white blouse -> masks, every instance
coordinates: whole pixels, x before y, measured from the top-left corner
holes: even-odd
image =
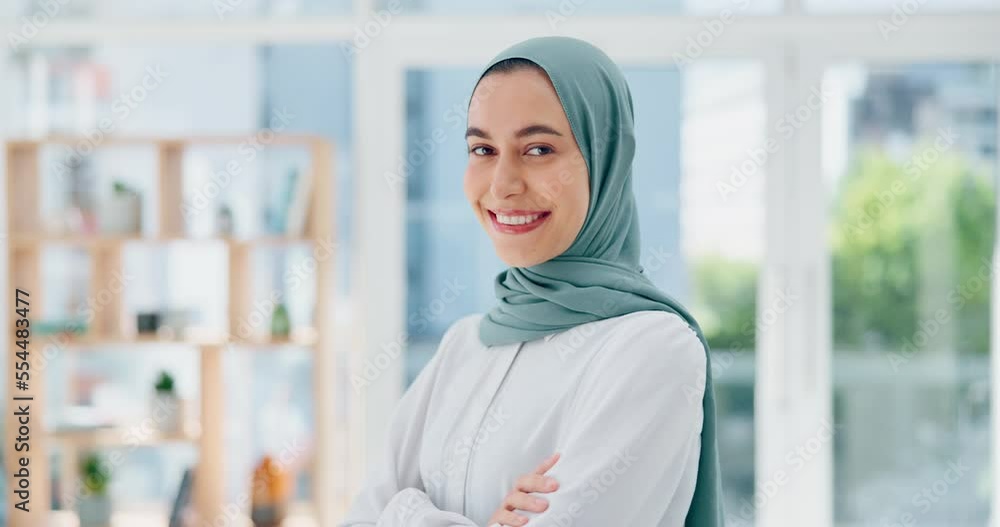
[[[699,338],[678,315],[660,311],[643,311],[590,323],[525,343],[487,347],[478,341],[479,314],[462,318],[448,329],[437,351],[404,395],[393,413],[383,460],[367,478],[341,526],[400,527],[484,526],[520,476],[527,474],[554,452],[562,455],[546,474],[560,482],[556,492],[532,494],[550,501],[544,513],[516,512],[530,519],[527,526],[644,527],[682,526],[694,492],[699,459],[707,356]]]

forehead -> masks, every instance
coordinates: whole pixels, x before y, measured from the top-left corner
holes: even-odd
[[[545,73],[535,68],[529,68],[507,73],[493,73],[481,80],[471,98],[468,117],[469,125],[483,128],[495,126],[515,125],[520,122],[546,120],[548,125],[569,127],[562,105],[551,82]]]

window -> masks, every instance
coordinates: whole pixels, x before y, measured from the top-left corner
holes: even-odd
[[[38,25],[47,25],[49,20],[95,19],[100,20],[134,20],[139,19],[154,20],[215,21],[220,22],[258,18],[286,18],[292,16],[338,15],[348,14],[351,6],[350,0],[234,0],[186,1],[155,0],[141,3],[129,2],[122,0],[81,0],[77,1],[55,0],[13,0],[0,7],[0,19],[9,18],[20,22],[24,16]]]
[[[840,65],[827,70],[824,81],[836,98],[830,101],[824,132],[824,170],[830,191],[829,246],[832,271],[833,361],[835,437],[834,474],[836,525],[884,524],[981,525],[990,517],[990,285],[995,239],[997,161],[994,150],[984,151],[983,146],[997,144],[997,121],[980,119],[978,115],[995,115],[997,100],[996,68],[990,64],[940,64],[898,66]]]

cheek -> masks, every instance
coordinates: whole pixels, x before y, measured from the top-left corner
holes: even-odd
[[[571,190],[573,211],[574,213],[575,229],[579,229],[582,225],[589,209],[590,194],[589,189],[589,181],[587,173],[578,175]]]
[[[482,195],[480,188],[481,184],[480,182],[481,178],[477,178],[474,170],[471,167],[466,170],[463,181],[463,190],[470,204],[475,205],[476,203]]]
[[[583,222],[589,208],[589,181],[586,169],[581,170],[576,163],[568,163],[549,173],[544,182],[537,190],[541,200],[549,202],[556,208],[560,209],[567,222],[578,228]]]

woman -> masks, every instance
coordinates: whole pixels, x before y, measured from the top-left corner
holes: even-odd
[[[639,233],[631,179],[634,144],[632,99],[621,71],[602,51],[583,41],[562,37],[542,37],[516,44],[495,57],[480,76],[469,104],[467,138],[469,157],[463,188],[475,214],[509,268],[495,278],[498,305],[485,315],[466,316],[447,330],[437,352],[402,398],[393,416],[383,465],[367,481],[342,526],[419,527],[483,526],[721,526],[722,521],[713,396],[706,343],[694,318],[647,279],[639,265]]]

